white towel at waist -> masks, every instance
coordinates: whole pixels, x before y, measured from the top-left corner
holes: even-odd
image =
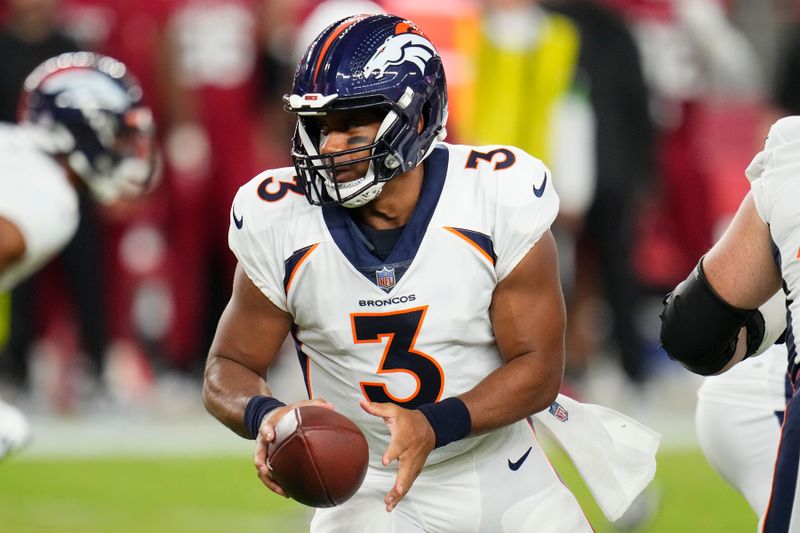
[[[549,409],[535,414],[532,418],[535,428],[543,427],[570,458],[605,515],[611,522],[619,519],[635,499],[654,478],[656,467],[655,455],[661,439],[661,435],[627,416],[608,408],[598,405],[581,403],[560,393]]]

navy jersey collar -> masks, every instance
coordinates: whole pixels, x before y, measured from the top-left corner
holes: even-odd
[[[335,243],[351,264],[371,281],[376,284],[375,271],[385,267],[394,268],[397,281],[401,278],[412,262],[419,248],[443,190],[448,167],[448,149],[443,145],[438,145],[424,162],[424,177],[418,201],[414,211],[400,238],[389,256],[383,261],[371,253],[362,240],[347,208],[339,206],[322,207],[325,223]]]

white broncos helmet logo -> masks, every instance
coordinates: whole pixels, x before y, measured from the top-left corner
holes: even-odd
[[[426,63],[436,54],[429,40],[421,35],[414,33],[402,33],[402,34],[390,36],[366,63],[363,69],[363,74],[366,80],[373,76],[377,79],[382,78],[389,67],[399,65],[406,62],[412,62],[424,75]]]

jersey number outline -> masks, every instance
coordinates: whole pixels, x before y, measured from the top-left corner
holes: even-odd
[[[297,177],[293,176],[291,181],[284,181],[276,180],[271,176],[263,180],[257,189],[258,195],[262,200],[269,202],[275,202],[284,198],[288,192],[293,192],[297,194],[304,195],[303,189],[297,182]],[[274,183],[278,184],[277,190],[271,191],[274,187],[269,187]]]
[[[443,370],[436,360],[427,354],[413,349],[416,341],[429,306],[424,306],[395,312],[381,313],[351,313],[351,323],[354,342],[360,344],[387,342],[377,371],[377,375],[401,372],[411,375],[416,381],[416,390],[410,395],[404,398],[398,398],[389,391],[385,383],[363,381],[359,383],[365,397],[371,402],[386,403],[393,403],[405,408],[414,409],[420,405],[438,401],[443,391],[444,381]]]
[[[479,161],[485,161],[491,163],[499,154],[504,158],[494,163],[493,170],[503,170],[509,168],[514,165],[516,161],[516,157],[513,152],[505,148],[499,148],[486,152],[481,152],[473,149],[468,156],[465,169],[477,169]]]

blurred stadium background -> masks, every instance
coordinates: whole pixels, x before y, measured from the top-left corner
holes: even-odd
[[[86,203],[80,233],[64,254],[37,276],[0,300],[0,397],[21,407],[32,418],[33,440],[25,450],[0,464],[0,532],[153,531],[261,531],[293,533],[305,530],[309,510],[271,495],[252,474],[251,444],[230,433],[202,410],[200,388],[205,352],[230,289],[233,258],[226,246],[229,204],[237,188],[260,170],[289,164],[290,117],[281,111],[280,96],[289,90],[293,67],[307,42],[325,23],[376,6],[416,21],[440,48],[446,65],[451,98],[450,142],[473,143],[493,128],[503,130],[507,120],[526,121],[525,91],[512,97],[515,70],[481,77],[480,62],[486,58],[485,37],[509,18],[487,16],[487,7],[512,14],[533,0],[387,0],[381,1],[243,0],[1,0],[0,5],[0,120],[14,121],[21,79],[41,60],[64,50],[91,49],[122,59],[143,84],[147,101],[156,111],[165,166],[160,186],[142,201],[101,208]],[[682,279],[725,226],[748,188],[743,171],[776,116],[800,112],[800,63],[794,61],[799,4],[794,0],[598,0],[587,10],[587,0],[555,0],[540,3],[565,15],[579,36],[580,50],[568,75],[593,96],[605,89],[626,99],[637,90],[635,78],[606,74],[616,57],[600,27],[629,35],[636,51],[631,68],[644,80],[645,105],[641,113],[617,111],[610,122],[601,102],[589,99],[597,128],[591,140],[598,153],[574,151],[569,136],[549,157],[566,152],[594,177],[576,195],[587,200],[557,221],[570,319],[566,391],[584,401],[606,405],[644,422],[664,435],[656,480],[630,520],[634,531],[744,532],[754,530],[756,520],[744,499],[727,486],[702,459],[694,434],[693,411],[698,380],[667,360],[658,347],[658,310],[664,293]],[[593,503],[568,461],[549,445],[559,472],[579,495],[598,531],[614,531]],[[619,168],[625,179],[607,179],[603,167],[621,159],[641,162]],[[477,101],[496,82],[504,102]],[[622,142],[631,131],[643,131],[633,147]],[[481,114],[491,103],[496,116]]]

